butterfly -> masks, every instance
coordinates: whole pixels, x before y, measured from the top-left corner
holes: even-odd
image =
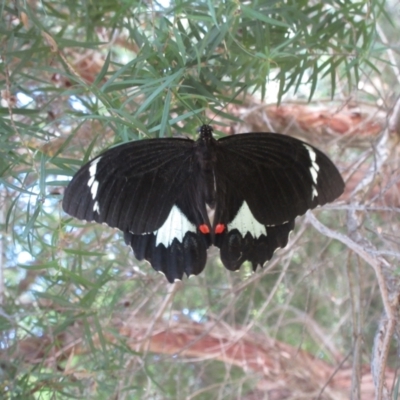
[[[317,206],[333,201],[343,193],[344,183],[339,171],[328,157],[311,145],[289,136],[275,133],[250,133],[233,135],[215,140],[211,126],[203,125],[198,130],[199,136],[196,141],[186,138],[169,138],[147,139],[126,143],[106,151],[90,161],[78,171],[65,189],[63,204],[64,211],[78,219],[103,223],[122,230],[126,244],[132,247],[135,257],[139,260],[147,259],[156,271],[162,272],[171,283],[182,278],[184,274],[189,276],[201,274],[206,264],[208,248],[213,245],[219,248],[222,263],[228,270],[235,271],[246,261],[251,262],[254,271],[272,257],[275,250],[286,246],[296,217]],[[213,220],[209,218],[211,208],[214,213]]]

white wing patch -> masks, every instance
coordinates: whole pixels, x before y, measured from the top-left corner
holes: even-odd
[[[100,210],[99,203],[96,201],[94,204],[93,211],[98,213],[99,214],[100,214]]]
[[[95,178],[95,177],[97,170],[97,165],[99,161],[100,161],[102,157],[99,157],[93,161],[92,162],[89,168],[89,175],[90,177],[87,184],[90,189],[91,195],[92,195],[92,199],[95,200],[96,198],[99,185],[99,183]],[[100,214],[99,202],[98,204],[97,200],[94,204],[93,211],[98,212],[96,213]]]
[[[99,182],[95,180],[91,186],[91,188],[90,188],[93,200],[95,200],[96,197],[99,184]]]
[[[312,178],[314,184],[312,188],[312,198],[313,200],[315,196],[318,196],[318,193],[316,189],[317,182],[319,170],[319,166],[316,162],[316,154],[314,150],[309,146],[305,144],[304,145],[304,146],[308,152],[310,157],[311,163],[310,171]]]
[[[158,230],[153,233],[156,235],[156,246],[162,244],[166,247],[170,246],[175,238],[182,243],[185,235],[188,231],[196,233],[196,226],[190,222],[187,218],[178,207],[174,205],[171,210],[166,221],[164,223]]]
[[[228,231],[230,230],[237,229],[241,234],[243,238],[247,232],[250,233],[253,238],[258,238],[263,235],[267,237],[266,227],[262,224],[257,221],[253,215],[246,201],[244,201],[241,207],[237,213],[234,219],[228,225]]]
[[[96,174],[97,170],[97,165],[102,158],[103,157],[99,157],[92,161],[92,162],[89,168],[89,172],[90,178],[94,178]],[[90,180],[89,181],[90,183]]]

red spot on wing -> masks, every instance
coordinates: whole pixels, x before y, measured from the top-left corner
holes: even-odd
[[[203,224],[199,226],[199,228],[200,232],[204,234],[208,234],[210,233],[210,229],[209,228],[206,224]]]
[[[220,234],[224,232],[225,230],[225,225],[223,224],[217,224],[215,228],[215,232],[216,234]]]

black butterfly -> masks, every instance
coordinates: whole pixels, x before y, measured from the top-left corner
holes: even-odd
[[[294,219],[308,210],[336,199],[344,191],[344,183],[340,174],[330,159],[317,149],[301,141],[285,135],[272,133],[249,133],[214,139],[211,126],[203,125],[199,130],[200,135],[197,141],[183,138],[172,138],[141,140],[124,144],[109,150],[92,160],[80,169],[66,188],[62,207],[68,214],[83,220],[94,221],[118,228],[124,232],[125,242],[131,246],[137,259],[149,261],[154,269],[165,274],[169,282],[182,279],[184,272],[189,276],[200,274],[206,265],[208,247],[214,245],[220,248],[221,261],[228,270],[237,270],[246,259],[251,262],[254,270],[271,258],[275,250],[286,245],[290,231],[294,229]],[[215,210],[213,222],[210,221],[207,206]]]

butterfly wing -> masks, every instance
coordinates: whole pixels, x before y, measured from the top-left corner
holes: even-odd
[[[166,219],[173,205],[181,192],[181,188],[191,175],[190,168],[182,166],[190,165],[193,152],[193,141],[181,139],[157,139],[155,140],[144,140],[127,143],[111,149],[90,161],[77,172],[65,190],[63,202],[63,209],[69,214],[79,219],[98,222],[127,231],[138,233],[151,232],[159,228]]]
[[[206,251],[211,243],[209,237],[199,232],[199,225],[209,225],[205,204],[201,199],[201,192],[194,190],[199,184],[199,167],[195,160],[194,142],[188,139],[165,139],[145,140],[128,143],[109,150],[89,162],[80,169],[66,188],[63,203],[64,211],[79,219],[94,221],[118,228],[124,232],[125,241],[132,246],[135,256],[139,259],[147,259],[156,270],[164,273],[170,282],[182,278],[183,271],[189,275],[201,273],[206,263]]]
[[[239,229],[230,229],[220,235],[216,235],[216,241],[215,245],[220,248],[220,255],[223,265],[228,269],[232,271],[238,270],[245,261],[250,261],[254,272],[260,264],[262,267],[266,261],[270,260],[277,249],[283,248],[287,245],[289,236],[294,227],[294,219],[284,224],[275,226],[264,226],[264,231],[258,236],[253,236],[252,232],[248,231],[243,235]]]
[[[343,192],[344,183],[334,164],[319,150],[299,140],[283,135],[268,133],[251,133],[223,138],[218,141],[216,163],[217,200],[213,228],[215,245],[220,248],[221,259],[226,268],[236,271],[246,259],[253,264],[253,269],[269,260],[277,248],[286,246],[289,234],[293,229],[296,216],[304,214],[307,210],[334,200]]]
[[[294,138],[285,135],[270,133],[250,133],[227,137],[218,140],[216,163],[217,179],[222,188],[232,185],[236,196],[246,201],[252,213],[260,223],[271,226],[279,225],[294,219],[298,216],[304,214],[307,210],[334,200],[342,194],[344,189],[344,182],[336,167],[329,158],[320,151],[312,146]],[[236,206],[232,208],[228,220],[234,216],[242,202],[236,201]],[[232,201],[226,198],[222,191],[217,196],[217,202]]]

